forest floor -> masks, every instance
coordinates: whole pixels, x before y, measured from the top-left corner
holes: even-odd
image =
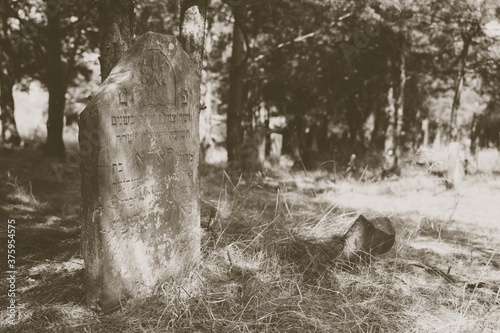
[[[0,221],[1,259],[0,331],[5,332],[394,332],[500,332],[500,176],[480,174],[469,176],[456,190],[446,190],[444,182],[424,168],[408,167],[401,176],[390,180],[362,182],[351,179],[341,179],[325,172],[293,172],[275,169],[254,183],[231,182],[221,168],[209,167],[202,170],[202,223],[206,223],[211,210],[217,209],[216,222],[202,240],[202,258],[185,281],[167,281],[149,299],[129,301],[119,311],[109,314],[95,313],[84,306],[83,261],[80,251],[80,175],[77,166],[48,161],[38,150],[28,148],[20,151],[0,150]],[[308,257],[285,252],[294,248],[292,234],[322,241],[333,235],[342,235],[360,212],[367,217],[385,216],[391,218],[397,230],[396,243],[391,251],[364,264],[350,265],[321,259],[323,252],[314,247],[307,248]],[[15,325],[8,325],[7,266],[7,219],[16,220],[16,297],[19,316]]]

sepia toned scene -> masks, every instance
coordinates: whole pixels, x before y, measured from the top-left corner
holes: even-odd
[[[365,332],[500,332],[500,3],[496,0],[163,0],[0,0],[0,332]]]

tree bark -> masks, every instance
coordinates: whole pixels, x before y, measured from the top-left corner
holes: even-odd
[[[62,135],[64,124],[65,95],[67,90],[67,83],[65,70],[65,66],[62,59],[62,32],[60,26],[60,15],[59,12],[54,15],[48,15],[47,28],[47,47],[48,69],[47,86],[49,94],[49,103],[47,127],[47,133],[46,152],[49,156],[60,157],[65,157],[65,149]]]
[[[123,54],[132,44],[134,11],[134,0],[99,0],[98,6],[100,15],[99,19],[100,39],[100,50],[101,80],[104,81],[109,75],[114,66],[117,64]]]
[[[208,0],[181,0],[180,23],[180,32],[179,39],[183,48],[190,56],[193,61],[196,65],[201,75],[201,71],[203,67],[203,59],[205,39],[206,35],[205,32],[207,7],[208,5]]]
[[[404,93],[406,82],[406,66],[405,55],[406,51],[404,33],[400,36],[398,36],[398,40],[395,44],[394,53],[398,55],[399,59],[390,62],[389,67],[392,76],[390,79],[391,84],[387,95],[388,101],[387,111],[389,122],[386,133],[386,138],[384,150],[384,154],[385,160],[383,169],[392,173],[398,170],[398,163],[402,150],[402,144],[401,133],[403,125],[404,105]]]
[[[450,139],[448,161],[448,180],[447,187],[457,187],[461,183],[464,176],[464,169],[460,145],[457,141],[458,135],[457,113],[460,106],[460,100],[465,74],[468,52],[472,41],[473,35],[472,30],[462,35],[462,38],[464,43],[462,51],[460,55],[459,64],[459,71],[455,88],[455,93],[452,105],[450,120]]]
[[[385,153],[390,151],[394,151],[396,143],[393,141],[396,137],[395,133],[396,129],[396,112],[394,98],[394,88],[392,83],[387,93],[387,102],[386,111],[388,123],[386,130],[386,134],[384,148]]]
[[[476,152],[477,142],[477,117],[476,113],[473,113],[473,116],[471,126],[471,132],[470,137],[471,141],[470,148],[470,152],[472,156],[475,156]]]
[[[387,94],[387,105],[386,109],[388,120],[388,125],[386,131],[386,135],[384,147],[384,153],[383,157],[384,159],[382,169],[382,177],[384,178],[393,174],[397,172],[398,168],[398,158],[397,151],[399,136],[397,131],[398,127],[397,123],[398,121],[397,111],[395,99],[394,95],[395,87],[394,81],[395,80],[391,79],[391,84]]]
[[[243,141],[243,133],[241,124],[243,113],[244,83],[244,75],[245,71],[244,64],[244,38],[243,33],[240,27],[245,8],[241,4],[233,8],[234,21],[233,28],[232,54],[230,64],[230,80],[229,99],[227,115],[227,130],[226,145],[228,156],[228,163],[239,162],[239,149]]]
[[[304,117],[300,114],[298,110],[294,110],[293,114],[296,116],[290,121],[289,129],[291,130],[290,136],[288,139],[287,143],[290,147],[292,158],[294,162],[294,168],[295,166],[299,169],[302,169],[303,165],[302,156],[305,150],[304,139],[305,129],[304,127],[305,121]]]
[[[13,80],[7,80],[9,79],[0,74],[0,105],[1,115],[0,115],[2,130],[2,142],[5,144],[9,144],[15,147],[19,146],[21,143],[21,139],[17,130],[16,122],[14,116],[14,107],[13,88],[14,84]]]
[[[437,126],[435,136],[433,142],[433,149],[438,150],[441,148],[441,137],[442,135],[441,124],[438,123]]]
[[[354,97],[350,97],[347,103],[346,117],[346,121],[349,129],[349,136],[351,145],[353,146],[360,141],[360,136],[358,135],[360,131],[362,124],[361,117],[357,101]]]
[[[319,151],[323,153],[328,153],[329,151],[329,143],[328,138],[329,122],[328,111],[326,111],[322,118],[324,118],[321,120],[323,120],[320,125],[319,142]]]
[[[2,142],[14,146],[19,146],[21,143],[21,139],[18,132],[14,115],[14,109],[13,88],[15,81],[13,72],[16,68],[15,63],[15,55],[11,44],[7,34],[8,29],[7,20],[10,14],[8,0],[0,0],[0,79],[0,117],[2,129]]]
[[[398,67],[399,77],[399,86],[397,90],[397,100],[396,98],[395,103],[396,128],[394,132],[394,139],[395,147],[394,151],[396,156],[396,164],[397,164],[402,152],[402,148],[403,142],[401,135],[403,126],[404,106],[404,94],[406,83],[406,69],[405,53],[406,51],[404,38],[401,42],[400,50],[399,69]]]
[[[374,110],[374,128],[371,135],[371,146],[378,150],[384,150],[385,134],[385,130],[387,126],[386,122],[387,122],[386,112],[384,107],[386,102],[384,95],[382,91],[377,92],[377,97],[375,101]]]
[[[457,119],[457,113],[460,106],[460,102],[461,92],[463,87],[463,83],[465,75],[466,66],[466,62],[469,48],[472,41],[472,35],[467,35],[464,39],[464,43],[462,52],[460,56],[460,60],[459,64],[460,68],[457,78],[455,89],[455,93],[451,110],[450,121],[450,141],[452,142],[456,141],[458,136]]]

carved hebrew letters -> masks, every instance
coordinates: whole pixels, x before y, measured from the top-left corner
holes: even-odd
[[[144,88],[145,92],[145,97],[143,100],[143,105],[148,106],[176,106],[176,93],[177,89],[175,72],[167,57],[158,50],[148,50],[143,53],[143,58],[140,65],[140,81]]]
[[[182,50],[175,37],[149,33],[137,39],[136,44],[126,53],[106,80],[81,116],[81,132],[95,128],[99,130],[99,142],[92,142],[91,155],[82,157],[82,205],[84,210],[83,237],[83,249],[86,266],[87,302],[107,309],[120,304],[120,297],[147,295],[166,276],[179,274],[185,266],[199,255],[199,190],[198,171],[199,147],[198,126],[199,78],[195,67],[188,56]],[[90,145],[82,134],[79,141],[82,147]]]

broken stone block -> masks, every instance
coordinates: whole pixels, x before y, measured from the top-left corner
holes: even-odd
[[[391,249],[395,241],[395,230],[390,219],[383,217],[376,218],[370,221],[361,214],[355,221],[344,236],[344,244],[343,255],[350,261],[357,261],[362,260],[372,255],[378,255],[386,253]]]

